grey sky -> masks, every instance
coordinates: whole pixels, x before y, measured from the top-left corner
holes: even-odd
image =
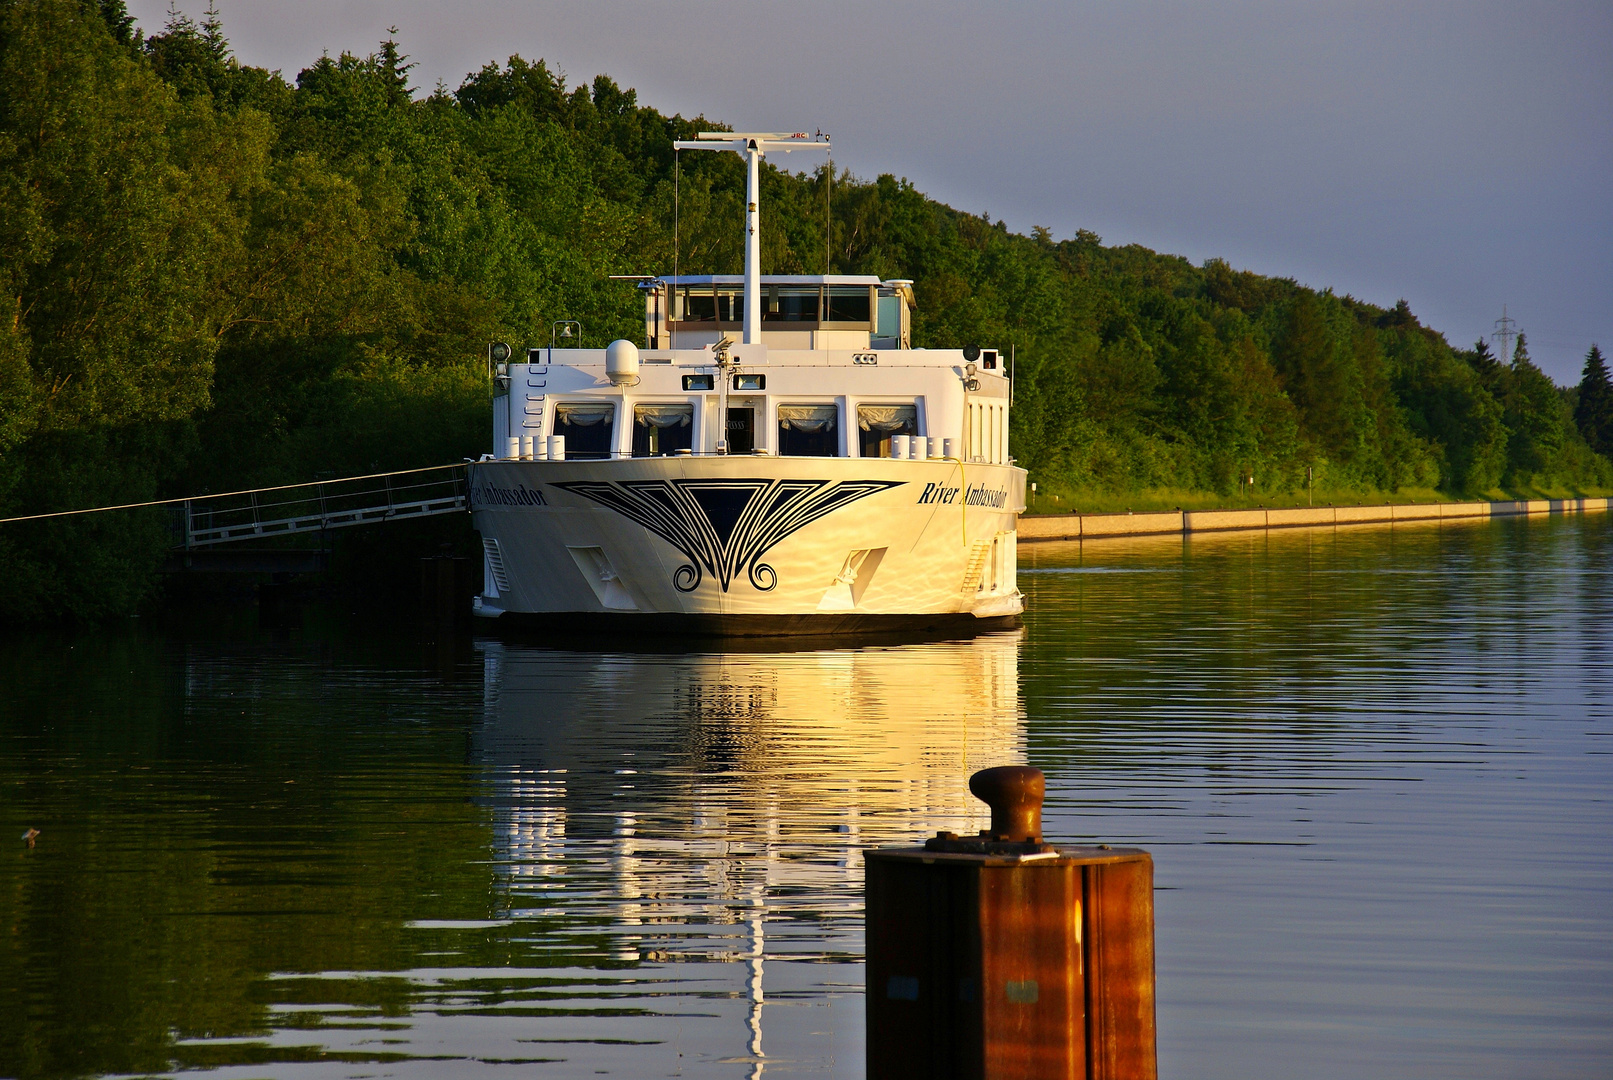
[[[324,51],[369,53],[394,23],[421,85],[458,84],[468,72],[514,53],[547,60],[577,84],[605,72],[665,113],[702,114],[744,130],[822,129],[833,133],[837,163],[866,178],[889,171],[957,208],[988,212],[1020,231],[1045,224],[1060,238],[1089,227],[1111,244],[1135,242],[1199,262],[1211,257],[1387,305],[1404,296],[1421,319],[1463,346],[1490,332],[1504,302],[1529,337],[1532,356],[1559,382],[1576,381],[1589,343],[1613,344],[1613,3],[1158,3],[742,2],[735,0],[426,3],[420,0],[218,0],[227,35],[241,61],[295,73]],[[168,0],[130,0],[130,9],[149,32],[162,26]]]

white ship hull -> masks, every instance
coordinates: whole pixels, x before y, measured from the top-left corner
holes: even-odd
[[[612,622],[733,634],[836,632],[849,629],[979,627],[1015,622],[1024,607],[1015,579],[1015,524],[1024,499],[1025,471],[1012,465],[926,460],[733,455],[561,461],[488,460],[471,465],[471,503],[485,549],[485,582],[477,613],[506,620],[536,617],[552,629]]]

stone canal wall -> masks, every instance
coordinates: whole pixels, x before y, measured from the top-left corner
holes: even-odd
[[[1058,514],[1020,516],[1017,527],[1017,542],[1088,539],[1185,533],[1432,521],[1562,513],[1605,512],[1610,507],[1608,498],[1575,498],[1546,500],[1344,506],[1130,513],[1126,514]]]

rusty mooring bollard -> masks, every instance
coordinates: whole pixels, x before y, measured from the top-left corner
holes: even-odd
[[[1010,766],[974,773],[969,789],[992,807],[991,829],[971,838],[942,832],[919,848],[887,848],[866,852],[867,974],[867,1074],[870,1080],[943,1077],[1030,1080],[1156,1080],[1152,857],[1142,849],[1048,845],[1040,835],[1044,776],[1035,768]]]

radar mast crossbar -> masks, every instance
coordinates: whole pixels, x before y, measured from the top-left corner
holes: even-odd
[[[674,141],[675,150],[711,150],[732,151],[743,155],[747,165],[747,188],[745,222],[743,322],[743,343],[747,345],[759,343],[761,339],[759,229],[759,161],[767,152],[787,152],[799,149],[830,149],[828,136],[814,137],[802,132],[737,133],[731,132],[700,132],[695,141]]]

